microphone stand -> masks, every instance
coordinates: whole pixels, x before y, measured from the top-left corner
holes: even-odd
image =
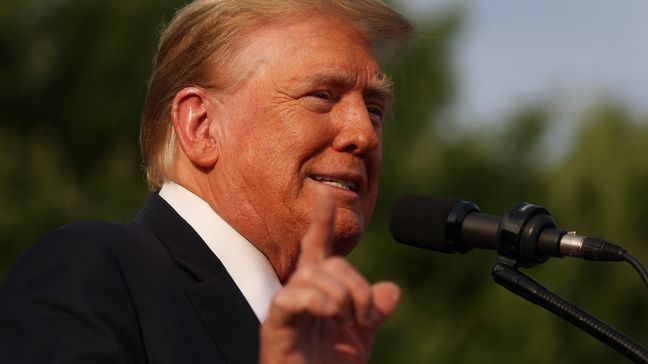
[[[634,362],[648,364],[648,350],[635,341],[564,299],[553,293],[529,277],[517,270],[518,263],[516,259],[503,256],[499,256],[491,272],[495,282],[532,303],[536,304],[564,319]]]

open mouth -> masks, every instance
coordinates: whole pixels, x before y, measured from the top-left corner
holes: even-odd
[[[357,187],[356,183],[339,179],[328,177],[318,176],[310,176],[310,178],[321,183],[326,184],[345,190],[350,191],[357,192]]]

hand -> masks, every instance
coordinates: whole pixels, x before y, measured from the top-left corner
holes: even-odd
[[[313,220],[301,243],[301,251],[296,270],[282,289],[275,295],[267,318],[261,327],[260,362],[266,364],[293,364],[330,363],[339,364],[368,362],[373,342],[379,327],[395,308],[400,294],[399,287],[389,281],[370,285],[344,258],[330,256],[333,234],[333,225],[335,218],[335,201],[331,193],[319,197]]]

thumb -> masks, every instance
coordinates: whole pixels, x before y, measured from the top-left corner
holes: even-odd
[[[373,308],[370,315],[369,322],[369,326],[377,328],[379,326],[393,313],[400,299],[400,289],[394,282],[380,282],[375,284],[371,287],[373,299]]]

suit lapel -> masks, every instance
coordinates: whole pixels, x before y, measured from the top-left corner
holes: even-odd
[[[246,300],[222,264],[196,232],[157,194],[152,194],[142,210],[134,221],[149,228],[167,248],[170,254],[179,266],[196,278],[197,284],[187,288],[187,293],[210,334],[228,363],[250,363],[258,361],[259,332],[259,322]]]
[[[207,327],[212,337],[218,344],[228,363],[258,363],[259,331],[259,322],[229,275],[224,270],[222,273],[188,289],[187,293]],[[241,309],[244,304],[245,310]],[[232,294],[233,290],[237,294]]]

